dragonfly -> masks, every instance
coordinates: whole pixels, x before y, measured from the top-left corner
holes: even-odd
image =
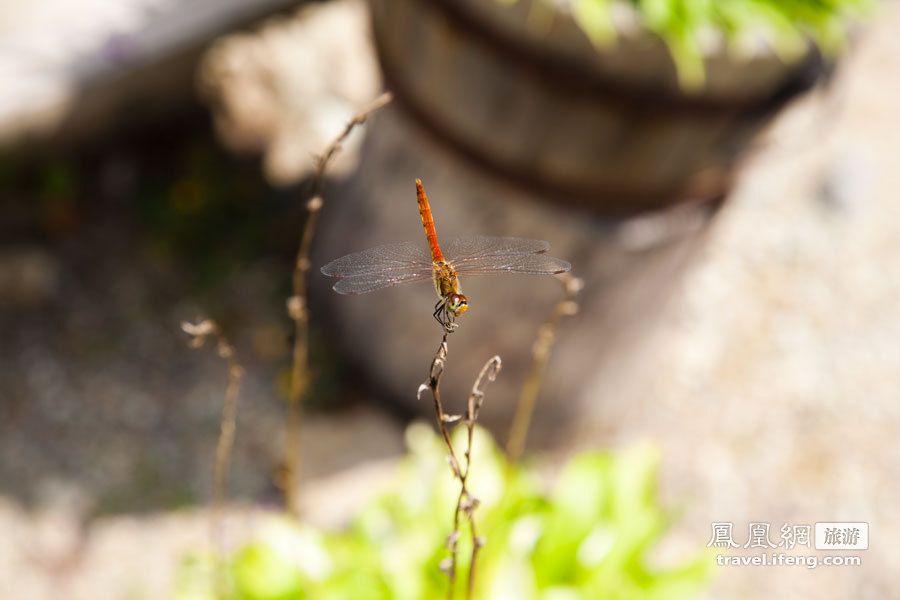
[[[456,318],[468,311],[469,301],[462,291],[459,281],[459,276],[481,276],[508,273],[540,274],[545,275],[565,273],[571,269],[570,262],[547,255],[550,245],[547,241],[514,237],[474,236],[451,239],[442,249],[438,242],[433,216],[422,182],[416,178],[417,202],[428,245],[428,250],[410,242],[390,243],[347,255],[330,262],[320,269],[323,274],[340,279],[332,286],[336,292],[346,295],[357,295],[392,286],[418,282],[431,281],[439,298],[434,308],[433,317],[446,329],[452,329]]]

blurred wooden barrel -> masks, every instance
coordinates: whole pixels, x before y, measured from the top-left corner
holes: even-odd
[[[521,1],[513,5],[491,0],[373,0],[374,35],[384,75],[398,102],[427,131],[477,165],[542,194],[586,206],[607,216],[624,216],[688,201],[718,202],[727,194],[737,154],[786,100],[812,84],[823,71],[823,62],[812,46],[800,61],[787,65],[769,51],[743,60],[732,60],[724,50],[706,58],[706,84],[700,92],[688,94],[679,87],[676,70],[665,44],[635,24],[621,33],[617,42],[599,53],[571,17],[558,12],[548,26],[539,30],[527,24],[532,2]]]
[[[455,236],[490,235],[530,237],[550,241],[550,254],[572,262],[574,275],[584,279],[578,316],[563,319],[544,379],[528,444],[549,445],[594,406],[630,397],[632,385],[651,380],[639,365],[672,293],[703,243],[715,207],[702,204],[685,204],[629,218],[609,218],[581,208],[556,204],[471,165],[427,133],[398,105],[389,105],[368,122],[359,168],[350,179],[330,184],[311,259],[316,268],[340,256],[386,243],[407,240],[425,247],[425,238],[416,202],[414,179],[421,178],[429,195],[439,239],[442,245]],[[431,315],[436,296],[430,283],[397,286],[358,296],[339,296],[330,289],[336,281],[317,272],[311,277],[313,325],[339,347],[346,364],[341,379],[363,376],[356,384],[376,397],[389,398],[406,411],[430,418],[431,402],[417,400],[416,389],[425,378],[441,337],[441,329]],[[460,283],[471,304],[449,341],[449,359],[441,384],[446,410],[461,414],[476,374],[493,354],[501,355],[504,370],[491,386],[479,420],[502,438],[506,433],[540,328],[564,293],[558,282],[547,276],[505,275],[494,277],[464,277]]]
[[[431,200],[439,239],[476,234],[533,237],[551,242],[551,254],[572,262],[574,274],[584,279],[579,315],[563,320],[547,369],[529,443],[545,444],[571,430],[568,425],[601,406],[625,401],[650,380],[645,359],[668,301],[703,244],[709,225],[729,187],[737,155],[784,101],[814,81],[823,66],[815,54],[791,67],[766,54],[748,62],[732,63],[724,56],[707,60],[707,87],[692,96],[681,91],[667,48],[644,34],[625,35],[608,52],[598,53],[574,24],[560,16],[549,29],[536,33],[525,26],[527,3],[509,4],[488,0],[372,0],[374,33],[386,83],[396,101],[370,120],[357,173],[333,191],[323,211],[313,262],[317,266],[344,254],[391,241],[410,240],[424,244],[413,182],[421,177]],[[447,411],[462,412],[475,374],[493,353],[502,356],[503,372],[491,387],[480,419],[503,437],[531,361],[534,339],[563,292],[550,277],[466,277],[462,284],[471,304],[451,342],[443,388]],[[407,409],[428,416],[431,404],[415,399],[441,336],[431,316],[435,295],[430,285],[400,286],[361,296],[339,298],[329,289],[333,280],[314,278],[311,312],[320,316],[356,370]]]

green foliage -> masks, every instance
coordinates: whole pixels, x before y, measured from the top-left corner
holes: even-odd
[[[812,40],[827,56],[836,53],[845,42],[846,31],[849,23],[869,13],[874,8],[875,0],[628,0],[641,15],[645,27],[665,41],[676,65],[682,86],[689,90],[701,88],[705,81],[705,71],[700,40],[705,32],[720,31],[735,54],[741,54],[762,38],[785,62],[799,58],[807,49],[807,40]],[[601,49],[614,42],[616,34],[610,12],[612,0],[572,0],[572,16],[595,46]]]
[[[475,513],[479,534],[487,539],[478,556],[475,597],[496,600],[568,600],[602,598],[697,598],[708,580],[713,563],[705,551],[677,567],[653,566],[648,556],[671,522],[670,514],[658,505],[654,488],[659,457],[653,447],[641,446],[619,453],[589,453],[576,456],[565,468],[550,495],[546,495],[533,469],[515,467],[508,472],[504,458],[487,433],[476,428],[470,489],[481,502]],[[448,580],[438,565],[449,555],[446,545],[459,488],[445,461],[446,450],[429,426],[413,424],[406,433],[409,454],[402,462],[395,491],[365,505],[347,532],[324,533],[281,517],[272,517],[252,542],[237,552],[223,568],[229,600],[290,600],[295,599],[416,600],[446,597]],[[182,562],[174,600],[212,600],[214,577],[211,557],[193,556]],[[466,524],[459,541],[456,597],[464,598],[472,545]],[[461,448],[465,435],[459,427],[453,442]]]

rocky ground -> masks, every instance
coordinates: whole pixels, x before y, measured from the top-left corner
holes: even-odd
[[[894,159],[900,133],[895,101],[900,95],[900,41],[894,33],[900,14],[893,3],[851,52],[827,96],[808,99],[785,114],[744,170],[739,187],[710,231],[709,240],[675,300],[666,322],[651,342],[640,371],[621,391],[621,400],[594,407],[581,437],[584,445],[611,438],[620,442],[646,436],[659,441],[664,453],[664,488],[670,498],[688,501],[678,540],[695,544],[709,542],[712,521],[734,522],[735,540],[746,543],[749,521],[770,521],[776,544],[781,524],[812,524],[816,521],[868,521],[870,529],[870,549],[860,552],[862,567],[802,568],[722,567],[710,597],[894,598],[893,576],[900,564],[892,548],[900,527],[891,498],[897,497],[900,454],[896,433],[900,424],[900,350],[895,342],[900,336],[900,245],[897,198],[900,182]]]

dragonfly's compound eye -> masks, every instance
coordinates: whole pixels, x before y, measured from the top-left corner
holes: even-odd
[[[464,313],[468,308],[468,302],[466,297],[461,294],[454,293],[449,296],[447,304],[447,308],[454,316],[458,316]]]

